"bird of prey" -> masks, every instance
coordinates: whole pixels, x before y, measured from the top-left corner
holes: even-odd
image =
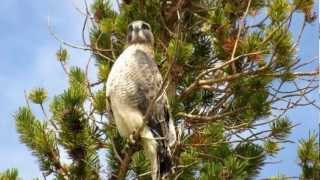
[[[138,133],[146,156],[150,159],[151,165],[152,180],[164,179],[171,172],[173,165],[170,148],[176,143],[176,134],[174,124],[170,112],[167,96],[165,92],[158,95],[161,90],[163,80],[157,65],[154,59],[154,52],[153,50],[154,38],[149,24],[143,21],[134,21],[128,25],[127,40],[127,47],[118,58],[112,67],[108,77],[106,90],[109,112],[114,120],[120,135],[132,141],[135,134]]]

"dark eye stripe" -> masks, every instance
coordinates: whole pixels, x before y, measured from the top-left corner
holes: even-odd
[[[132,25],[129,25],[128,30],[128,31],[132,32],[130,31],[133,31],[133,29]]]
[[[147,30],[149,30],[150,29],[148,25],[144,23],[142,25],[142,29]]]

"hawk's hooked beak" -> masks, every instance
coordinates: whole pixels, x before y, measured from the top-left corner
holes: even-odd
[[[132,30],[136,33],[140,32],[139,31],[139,27],[138,29],[137,27]]]

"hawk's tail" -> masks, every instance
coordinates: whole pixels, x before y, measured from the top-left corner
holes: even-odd
[[[160,174],[161,179],[166,179],[166,178],[169,174],[173,173],[173,168],[174,164],[173,162],[171,153],[169,148],[164,146],[159,146],[158,151],[159,168]]]
[[[168,175],[170,175],[173,169],[174,164],[173,163],[173,159],[170,150],[169,146],[167,144],[164,139],[157,139],[153,134],[149,128],[150,127],[145,127],[143,131],[141,132],[142,142],[145,151],[147,156],[150,160],[151,164],[151,168],[152,180],[160,180],[167,179]]]

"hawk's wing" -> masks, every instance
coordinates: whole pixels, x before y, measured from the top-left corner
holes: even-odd
[[[169,110],[167,104],[167,99],[166,95],[161,96],[154,104],[151,104],[154,100],[159,93],[163,82],[162,77],[154,60],[149,57],[144,51],[137,50],[134,56],[138,65],[137,70],[141,72],[140,76],[138,75],[134,76],[135,82],[137,82],[137,93],[141,100],[137,105],[142,114],[146,115],[148,107],[151,105],[151,111],[146,120],[149,127],[155,137],[167,137],[169,129],[168,124],[169,126],[170,115]]]

